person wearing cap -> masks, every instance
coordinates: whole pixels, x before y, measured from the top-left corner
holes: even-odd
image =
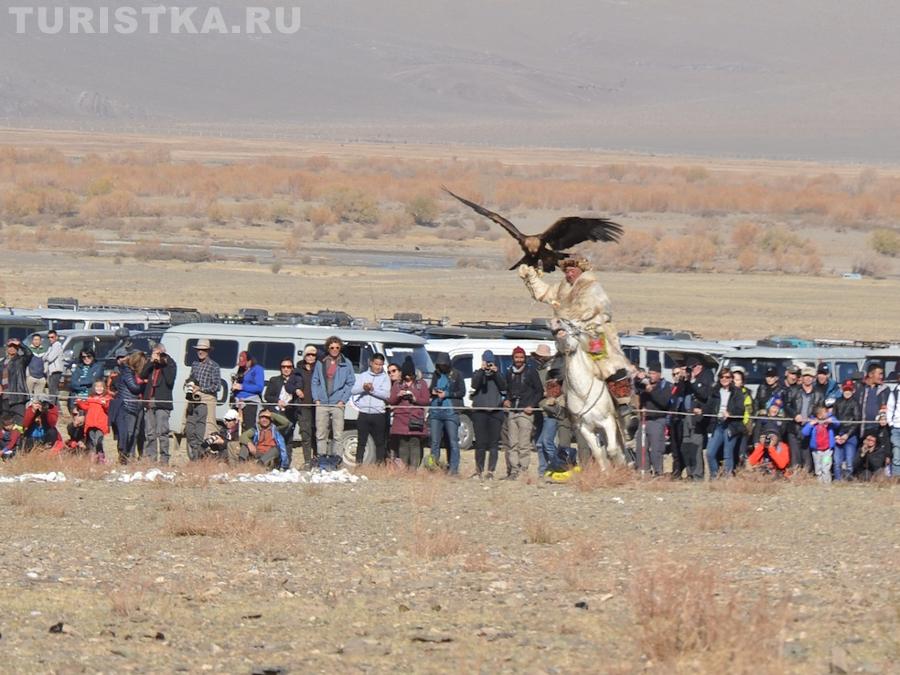
[[[785,395],[785,414],[789,421],[786,430],[787,441],[791,452],[791,466],[796,469],[801,468],[811,473],[814,469],[813,464],[813,458],[809,446],[808,438],[804,438],[801,432],[803,426],[813,415],[816,408],[824,404],[824,400],[815,389],[813,385],[816,374],[816,369],[805,365],[800,371],[800,381],[798,385],[790,388]]]
[[[312,381],[312,392],[315,405],[315,421],[318,455],[339,455],[338,449],[344,429],[344,409],[350,398],[355,379],[354,367],[350,360],[342,354],[343,342],[338,336],[330,336],[325,343],[325,356],[316,363]],[[329,435],[333,439],[329,443]]]
[[[150,357],[140,374],[141,379],[145,381],[143,394],[145,407],[144,422],[145,443],[143,456],[152,461],[168,465],[170,461],[169,442],[169,420],[173,407],[173,390],[177,373],[177,367],[174,360],[169,357],[163,344],[159,343],[153,346]]]
[[[474,371],[471,381],[472,403],[471,419],[473,423],[475,438],[475,454],[476,470],[472,477],[490,480],[494,475],[499,455],[500,436],[504,418],[504,414],[501,409],[503,401],[503,392],[507,385],[505,377],[499,370],[494,353],[490,350],[485,350],[482,355],[481,367]]]
[[[610,300],[585,257],[573,257],[561,261],[559,265],[565,277],[554,287],[547,284],[535,268],[522,264],[517,270],[534,299],[548,304],[553,308],[555,318],[576,322],[588,335],[584,348],[591,353],[597,375],[608,382],[614,397],[622,404],[629,403],[632,367],[622,351],[617,331],[612,322],[612,312]]]
[[[860,427],[858,423],[861,419],[859,403],[855,395],[856,386],[853,380],[847,379],[841,384],[841,396],[834,404],[833,413],[838,422],[838,427],[835,433],[834,460],[834,480],[847,480],[851,478],[857,455],[858,450]]]
[[[840,396],[840,388],[837,382],[831,378],[830,365],[823,363],[817,367],[816,372],[814,387],[824,400],[831,399],[837,400]]]
[[[685,358],[685,409],[694,413],[685,419],[684,438],[682,444],[685,467],[691,480],[702,480],[704,476],[704,451],[708,443],[709,420],[702,416],[703,410],[707,405],[712,394],[714,386],[714,373],[698,355],[690,354]]]
[[[465,394],[465,383],[462,374],[452,366],[449,354],[441,352],[434,359],[435,371],[432,377],[430,388],[431,398],[428,417],[431,442],[430,460],[426,459],[426,466],[437,466],[439,458],[442,439],[446,436],[448,449],[448,471],[450,475],[458,475],[460,458],[459,437],[460,416],[459,411],[462,407]]]
[[[103,364],[97,361],[93,349],[86,348],[81,350],[78,364],[72,367],[69,387],[68,406],[70,413],[74,411],[78,400],[88,399],[94,383],[98,380],[103,380]]]
[[[654,475],[661,476],[663,472],[663,461],[665,450],[665,432],[669,408],[672,395],[672,385],[661,377],[662,367],[658,361],[648,363],[646,374],[639,373],[634,385],[638,393],[641,413],[641,424],[635,438],[636,468],[641,471],[652,470]]]
[[[813,414],[801,429],[801,434],[807,438],[814,465],[814,472],[819,481],[827,484],[832,482],[833,474],[833,454],[835,443],[835,430],[838,426],[837,421],[824,404],[816,407]]]
[[[856,479],[869,480],[880,475],[885,475],[885,468],[890,465],[891,458],[888,439],[883,430],[873,427],[863,433],[858,455],[854,464],[853,474]]]
[[[296,426],[298,431],[299,441],[304,459],[304,469],[308,471],[312,462],[315,436],[313,427],[314,413],[312,389],[312,379],[318,358],[318,350],[315,345],[309,344],[304,347],[301,361],[297,363],[286,385],[288,390],[294,394],[292,400]]]
[[[31,350],[15,338],[11,338],[7,341],[5,358],[0,363],[0,414],[10,414],[17,425],[21,425],[24,416],[26,404],[29,399],[26,389],[26,373],[28,365],[33,357]]]
[[[268,469],[287,468],[288,460],[286,443],[280,431],[276,428],[274,415],[270,410],[264,409],[259,414],[255,428],[245,429],[241,436],[241,459],[254,459]]]
[[[191,384],[193,398],[188,406],[185,433],[189,457],[193,460],[201,458],[204,454],[203,441],[217,431],[216,417],[217,396],[221,387],[221,368],[211,357],[212,346],[209,339],[200,338],[194,346],[196,358],[191,364],[191,370],[188,380]]]
[[[201,455],[205,457],[211,452],[217,454],[220,460],[227,460],[230,465],[241,461],[241,430],[240,426],[241,414],[231,407],[225,414],[221,423],[217,424],[217,431],[204,440]]]
[[[512,363],[506,373],[507,393],[502,405],[507,411],[508,436],[507,457],[508,479],[514,480],[527,471],[533,449],[534,415],[542,398],[543,388],[537,371],[526,364],[526,351],[520,346],[516,346],[512,354]]]
[[[58,407],[41,394],[31,400],[24,413],[22,425],[23,433],[23,451],[27,452],[38,446],[45,446],[52,448],[61,442],[56,426],[59,418]]]
[[[754,408],[756,416],[765,416],[774,398],[784,399],[784,387],[779,383],[778,372],[777,368],[770,366],[763,372],[763,381],[757,388],[754,400]]]
[[[877,432],[888,426],[887,415],[887,405],[890,394],[890,389],[884,382],[884,366],[878,362],[872,362],[866,369],[866,374],[862,384],[857,390],[857,396],[860,403],[860,410],[863,422],[862,432],[873,430]]]

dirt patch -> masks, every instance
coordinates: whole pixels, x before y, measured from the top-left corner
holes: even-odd
[[[859,513],[870,523],[890,524],[900,505],[900,487],[855,485],[831,490],[810,482],[776,484],[763,490],[709,488],[704,485],[623,479],[587,490],[571,486],[399,476],[383,471],[356,485],[323,486],[226,484],[121,484],[90,480],[54,485],[0,485],[0,499],[10,513],[0,523],[6,573],[0,584],[4,610],[0,628],[10,671],[115,670],[248,672],[277,666],[295,671],[470,672],[474,670],[590,672],[827,672],[835,652],[852,668],[885,673],[900,658],[898,596],[887,572],[895,564],[898,540],[889,527],[860,527]],[[40,513],[45,503],[62,505],[54,514]]]

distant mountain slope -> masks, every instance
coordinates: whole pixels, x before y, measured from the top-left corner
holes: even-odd
[[[303,28],[296,35],[151,35],[142,29],[132,35],[47,35],[14,33],[14,18],[0,13],[0,124],[50,124],[60,126],[171,128],[177,126],[271,128],[286,132],[342,137],[575,146],[667,152],[900,161],[900,87],[900,51],[895,48],[900,5],[882,0],[854,3],[832,0],[717,2],[710,0],[568,0],[560,4],[539,0],[309,0],[302,2]],[[218,1],[229,17],[241,15],[242,2]]]

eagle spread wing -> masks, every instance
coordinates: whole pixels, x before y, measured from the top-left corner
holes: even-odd
[[[521,245],[525,237],[516,227],[513,223],[498,214],[455,194],[443,185],[443,190],[456,199],[469,207],[478,213],[490,219],[501,226],[511,235],[518,240]]]
[[[617,242],[624,231],[620,225],[604,218],[598,218],[572,216],[561,218],[543,232],[540,236],[541,241],[553,250],[562,251],[585,241]]]

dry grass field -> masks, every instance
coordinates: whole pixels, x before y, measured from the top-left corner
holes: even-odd
[[[455,320],[518,320],[547,315],[547,308],[535,305],[508,266],[515,251],[501,229],[440,194],[442,183],[505,213],[526,230],[537,230],[563,214],[593,212],[612,216],[627,228],[622,244],[582,247],[593,258],[613,301],[617,325],[626,331],[656,324],[694,330],[712,338],[759,337],[775,333],[838,338],[895,339],[898,334],[896,276],[900,239],[894,224],[900,214],[900,171],[896,167],[614,155],[582,151],[239,140],[211,138],[92,135],[0,129],[0,245],[16,262],[0,267],[0,300],[10,305],[37,305],[51,295],[76,295],[84,302],[192,306],[211,311],[233,311],[245,305],[293,311],[339,308],[370,319],[408,310]],[[844,281],[839,274],[856,269],[867,275],[862,281]]]
[[[712,484],[642,481],[626,471],[602,475],[589,471],[573,484],[480,482],[368,469],[369,480],[355,485],[243,485],[206,483],[215,467],[188,466],[174,483],[116,484],[77,460],[25,459],[0,467],[0,473],[56,468],[70,476],[67,483],[0,485],[4,558],[2,638],[7,672],[575,672],[892,673],[900,658],[900,593],[894,578],[898,544],[892,528],[900,502],[897,484],[823,486],[802,477],[790,482],[747,476]]]
[[[473,481],[365,468],[369,480],[351,485],[262,485],[210,483],[217,466],[182,464],[175,483],[123,484],[104,480],[110,468],[34,455],[0,465],[0,477],[58,468],[69,477],[65,484],[0,484],[5,575],[0,583],[0,636],[7,672],[240,672],[893,673],[900,659],[900,589],[896,583],[898,484],[820,485],[806,478],[776,481],[747,474],[717,483],[689,484],[588,470],[571,484]],[[0,267],[0,298],[9,305],[37,305],[52,295],[77,295],[82,301],[225,311],[256,305],[278,312],[339,308],[370,319],[408,310],[456,320],[519,320],[548,315],[507,268],[512,253],[505,235],[439,195],[442,182],[505,213],[530,230],[567,213],[600,212],[620,220],[628,233],[621,245],[587,248],[602,276],[621,330],[668,324],[719,339],[775,334],[891,340],[900,333],[893,225],[900,213],[900,171],[895,168],[608,155],[569,151],[140,137],[0,130],[0,232],[5,264]],[[838,277],[855,267],[867,275],[857,282]]]

